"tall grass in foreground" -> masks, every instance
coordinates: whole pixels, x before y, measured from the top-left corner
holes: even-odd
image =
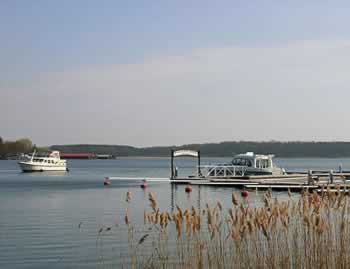
[[[144,232],[136,236],[133,232],[133,225],[126,212],[124,223],[128,226],[129,235],[130,261],[125,266],[135,268],[350,268],[350,224],[349,213],[350,207],[347,196],[342,192],[334,193],[328,191],[320,195],[313,193],[304,192],[299,199],[292,198],[282,202],[272,197],[269,191],[264,196],[264,205],[259,208],[252,208],[246,200],[239,201],[235,194],[232,194],[232,207],[224,210],[219,202],[214,205],[207,204],[205,208],[200,211],[194,207],[186,209],[177,206],[175,213],[161,212],[155,196],[149,192],[150,209],[144,212]],[[132,202],[130,196],[127,202]]]

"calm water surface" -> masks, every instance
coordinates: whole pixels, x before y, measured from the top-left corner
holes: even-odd
[[[118,267],[127,258],[127,234],[123,219],[127,207],[130,213],[130,217],[136,228],[142,226],[144,209],[148,207],[148,191],[154,192],[162,210],[171,212],[176,204],[187,208],[193,205],[198,208],[204,207],[207,202],[214,204],[219,200],[223,203],[224,207],[229,207],[231,202],[231,192],[237,190],[230,188],[194,187],[191,195],[187,195],[184,191],[185,186],[172,187],[169,183],[164,182],[156,183],[149,183],[148,190],[142,190],[136,182],[113,182],[112,187],[103,187],[103,180],[105,176],[169,177],[169,159],[165,158],[147,159],[134,159],[100,160],[69,160],[70,173],[20,173],[16,161],[0,161],[0,268],[95,268]],[[323,170],[338,169],[340,162],[345,170],[350,170],[350,159],[276,159],[277,163],[288,170]],[[180,169],[180,174],[189,175],[194,173],[195,161],[190,159],[179,159],[176,164]],[[252,193],[250,198],[252,205],[260,203],[262,193]],[[229,159],[208,159],[204,158],[203,164],[229,161]],[[133,196],[131,204],[125,203],[126,191],[131,191]],[[98,235],[98,230],[104,226],[112,227],[111,231]],[[274,193],[283,198],[284,193]]]

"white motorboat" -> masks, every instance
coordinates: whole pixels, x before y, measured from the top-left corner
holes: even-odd
[[[267,155],[255,154],[252,152],[246,152],[248,153],[240,154],[236,155],[230,163],[211,165],[202,166],[202,168],[206,168],[208,177],[233,177],[238,176],[261,175],[271,175],[276,176],[285,174],[285,170],[276,166],[273,162],[274,155]]]
[[[33,156],[28,156],[23,160],[18,162],[19,165],[23,172],[33,172],[54,171],[68,171],[66,160],[62,160],[60,159],[60,155],[58,151],[54,151],[47,157],[37,157],[35,156],[35,152],[31,155]]]

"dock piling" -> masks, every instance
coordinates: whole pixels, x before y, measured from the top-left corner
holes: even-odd
[[[314,185],[314,180],[312,174],[312,170],[308,170],[308,178],[307,176],[308,181],[308,185]]]
[[[330,170],[329,176],[329,180],[330,184],[333,184],[334,183],[334,179],[333,170]]]

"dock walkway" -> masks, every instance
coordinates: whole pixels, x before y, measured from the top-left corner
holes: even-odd
[[[290,173],[285,175],[273,176],[246,176],[225,178],[215,177],[206,178],[200,177],[179,177],[171,179],[172,178],[160,177],[156,178],[152,177],[108,177],[109,180],[114,181],[134,181],[139,182],[143,181],[152,182],[160,182],[169,183],[173,185],[189,184],[198,186],[227,187],[238,188],[252,190],[264,190],[269,189],[279,191],[300,191],[305,190],[321,192],[327,189],[328,190],[350,189],[350,173],[334,173],[331,180],[329,174],[319,172],[311,175],[312,179],[310,183],[310,177],[306,174],[296,174]]]

